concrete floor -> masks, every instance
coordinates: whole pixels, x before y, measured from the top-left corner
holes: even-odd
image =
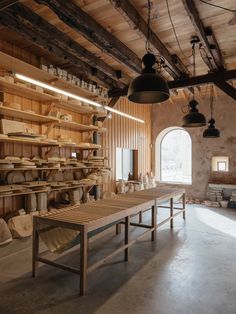
[[[164,225],[158,232],[158,238],[155,244],[151,242],[146,238],[132,246],[130,252],[130,260],[126,263],[122,261],[123,255],[119,255],[109,264],[95,271],[89,275],[89,284],[87,296],[78,297],[78,276],[44,265],[40,268],[38,276],[34,279],[30,277],[31,263],[31,256],[30,239],[22,240],[16,240],[8,246],[0,248],[0,314],[27,313],[88,314],[92,313],[103,314],[133,313],[138,314],[236,314],[236,214],[233,210],[211,209],[191,204],[188,208],[186,223],[184,223],[181,216],[175,219],[173,231],[169,230],[169,224]],[[99,256],[109,253],[110,249],[122,241],[122,235],[114,236],[113,230],[101,238],[92,242],[90,246],[91,256],[91,261],[95,261]],[[59,259],[72,265],[77,265],[79,260],[78,252],[73,251]],[[165,209],[159,209],[160,216],[164,217]]]

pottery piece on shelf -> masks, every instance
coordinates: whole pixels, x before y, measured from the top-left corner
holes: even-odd
[[[47,193],[37,193],[37,210],[41,212],[42,211],[47,211]]]
[[[13,238],[24,238],[29,236],[32,235],[33,225],[31,216],[28,214],[24,215],[21,215],[13,217],[8,220],[8,226],[12,234]]]
[[[27,212],[37,211],[35,210],[37,210],[37,206],[36,195],[35,193],[31,193],[33,194],[26,195],[26,208]]]
[[[3,245],[10,243],[12,240],[12,236],[8,226],[4,219],[0,218],[0,246]]]
[[[7,183],[10,184],[22,183],[25,182],[25,178],[23,174],[19,171],[20,172],[16,171],[13,171],[7,174]]]

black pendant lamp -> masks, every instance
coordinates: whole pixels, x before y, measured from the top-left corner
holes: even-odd
[[[144,56],[142,60],[144,67],[140,75],[133,80],[130,85],[128,91],[128,99],[133,102],[138,103],[145,103],[150,104],[162,102],[169,98],[169,88],[167,83],[163,77],[157,73],[153,67],[157,62],[156,58],[154,54],[150,53],[149,41],[150,29],[150,24],[151,4],[150,0],[148,2],[148,31],[146,45],[146,49],[147,53]]]
[[[208,127],[203,133],[203,137],[206,138],[216,138],[220,137],[220,132],[215,126],[215,121],[213,117],[213,87],[212,85],[211,96],[210,108],[211,110],[211,119],[207,122],[209,123]]]
[[[189,113],[183,117],[183,127],[186,128],[201,127],[206,125],[206,119],[204,115],[198,111],[197,106],[198,106],[198,102],[194,99],[194,88],[193,91],[193,98],[189,103]],[[193,76],[196,76],[196,72],[195,55],[195,42],[192,42],[192,46],[193,64]]]
[[[197,127],[201,127],[206,125],[206,119],[204,115],[200,113],[199,112],[197,108],[198,102],[194,99],[189,102],[189,107],[190,109],[188,114],[184,116],[183,120],[183,124],[182,126],[186,128]]]

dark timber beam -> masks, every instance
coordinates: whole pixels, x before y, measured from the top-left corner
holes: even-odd
[[[236,100],[236,89],[231,85],[223,80],[222,80],[219,79],[214,81],[214,84],[229,96],[235,100]]]
[[[168,83],[169,88],[172,89],[178,89],[187,88],[191,87],[198,86],[210,83],[214,83],[217,81],[225,81],[229,80],[236,79],[236,69],[232,70],[225,71],[227,70],[225,70],[194,77],[187,78],[170,81]],[[125,88],[123,89],[114,89],[109,91],[108,94],[109,97],[122,96],[126,96],[128,90],[129,89]]]
[[[186,10],[188,15],[190,18],[195,29],[196,33],[200,40],[202,44],[205,48],[209,59],[210,59],[213,69],[222,69],[224,68],[224,64],[223,60],[218,44],[212,45],[209,43],[204,27],[200,18],[194,2],[193,0],[182,0],[184,6]],[[214,33],[211,30],[212,34]],[[209,64],[207,64],[208,66],[209,68]],[[216,44],[216,39],[215,42]]]
[[[114,70],[104,62],[85,49],[67,35],[59,30],[26,7],[20,4],[16,4],[14,8],[8,8],[2,14],[0,11],[0,23],[16,31],[35,44],[48,51],[58,57],[68,62],[73,66],[78,68],[88,77],[106,86],[112,86],[125,85],[121,83],[117,83],[118,80],[116,71]]]
[[[76,32],[80,34],[99,48],[104,52],[110,55],[124,65],[128,67],[134,71],[140,74],[141,68],[141,61],[133,51],[126,46],[119,40],[112,35],[108,30],[103,27],[86,13],[71,1],[59,0],[35,0],[37,3],[44,4],[50,8],[62,21],[70,27]]]
[[[0,3],[0,11],[2,11],[11,6],[17,3],[19,1],[17,0],[18,1],[14,0],[1,0]]]
[[[159,53],[165,60],[166,64],[165,70],[174,78],[178,78],[181,77],[186,76],[186,69],[180,59],[176,56],[171,55],[167,48],[161,41],[155,33],[151,29],[150,34],[150,38],[149,40],[152,45]],[[148,25],[136,9],[131,3],[130,1],[110,0],[111,4],[116,8],[125,19],[132,28],[139,32],[143,38],[147,38],[148,32]]]

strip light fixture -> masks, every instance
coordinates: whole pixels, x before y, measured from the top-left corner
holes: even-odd
[[[136,121],[144,124],[144,120],[139,119],[130,115],[115,109],[108,106],[104,106],[96,102],[80,96],[71,93],[63,90],[51,85],[42,82],[18,73],[15,73],[15,77],[19,79],[20,80],[36,85],[46,89],[69,97],[83,102],[96,107],[101,107],[105,109],[110,112],[112,112],[125,117]]]

